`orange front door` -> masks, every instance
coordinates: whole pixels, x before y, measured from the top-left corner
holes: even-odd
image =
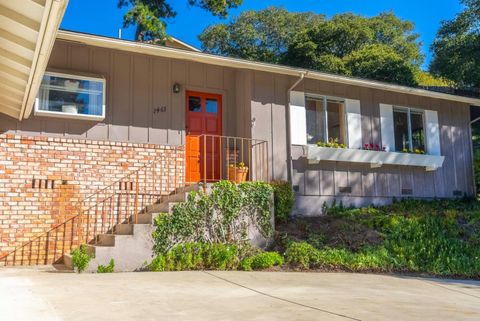
[[[220,139],[219,137],[222,133],[222,99],[221,95],[187,91],[186,96],[186,181],[190,183],[202,181],[216,181],[221,178],[220,157]]]

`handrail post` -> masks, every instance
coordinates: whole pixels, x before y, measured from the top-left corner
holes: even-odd
[[[138,207],[139,187],[139,173],[137,170],[136,175],[136,184],[135,201],[135,224],[138,224]]]

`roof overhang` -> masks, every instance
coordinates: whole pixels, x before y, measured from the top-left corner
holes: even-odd
[[[271,64],[226,57],[188,50],[184,50],[149,44],[99,36],[94,35],[60,30],[56,38],[63,40],[81,43],[88,45],[125,51],[133,52],[142,54],[194,61],[209,64],[234,68],[256,70],[286,75],[297,76],[304,75],[305,78],[321,80],[332,82],[402,93],[447,100],[466,103],[474,105],[480,106],[480,99],[460,96],[430,91],[427,90],[368,80],[325,73],[303,69]]]
[[[0,0],[0,112],[20,120],[29,116],[52,50],[59,26],[67,6],[68,0]]]

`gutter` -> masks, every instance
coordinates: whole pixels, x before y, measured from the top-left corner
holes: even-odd
[[[477,122],[480,121],[480,117],[478,117],[473,120],[470,121],[469,126],[469,136],[471,152],[471,160],[473,184],[474,197],[476,198],[477,196],[477,192],[475,174],[475,159],[473,141],[472,129],[472,125]]]
[[[37,40],[37,44],[25,93],[20,111],[19,120],[29,117],[33,108],[34,102],[49,60],[57,35],[58,30],[67,6],[69,0],[46,0],[42,21]]]
[[[291,93],[295,87],[301,83],[304,79],[308,72],[302,71],[304,72],[300,72],[299,79],[297,79],[295,83],[287,90],[287,98],[288,104],[286,110],[286,139],[287,161],[287,173],[288,181],[293,185],[293,161],[292,157],[291,138],[291,128],[290,124],[291,114],[291,100],[290,102]]]

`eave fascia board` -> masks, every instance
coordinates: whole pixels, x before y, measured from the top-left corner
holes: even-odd
[[[415,88],[363,79],[330,74],[304,69],[258,62],[226,57],[200,52],[196,52],[124,40],[68,31],[59,30],[57,39],[81,43],[94,46],[132,52],[149,55],[169,58],[186,60],[227,67],[254,70],[274,73],[298,77],[302,74],[306,74],[305,78],[332,82],[375,89],[440,99],[459,102],[480,106],[480,99],[453,95],[441,93]]]
[[[32,111],[35,99],[38,91],[51,54],[56,38],[58,30],[68,4],[68,0],[46,0],[44,12],[39,32],[37,43],[29,77],[26,88],[19,117],[19,120],[29,117]]]

